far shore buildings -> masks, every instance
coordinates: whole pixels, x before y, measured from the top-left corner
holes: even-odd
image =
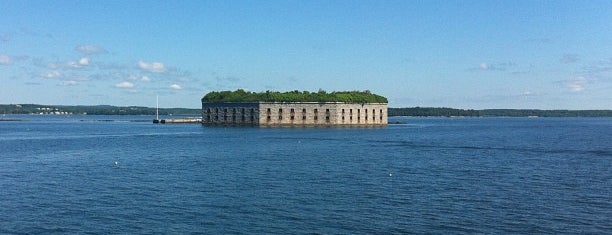
[[[332,95],[339,93],[323,94],[328,96],[325,101],[318,102],[308,101],[314,99],[311,94],[310,99],[306,98],[299,99],[295,102],[283,101],[284,97],[282,96],[274,101],[251,101],[262,96],[262,93],[247,93],[253,97],[238,99],[213,98],[205,96],[202,100],[202,123],[210,125],[243,125],[266,126],[332,126],[341,125],[354,126],[358,125],[367,126],[387,125],[387,103],[384,97],[366,93],[360,92],[356,94],[371,95],[380,98],[371,100],[384,102],[341,102]],[[224,93],[226,95],[244,91]],[[290,93],[275,93],[279,94],[292,94]]]

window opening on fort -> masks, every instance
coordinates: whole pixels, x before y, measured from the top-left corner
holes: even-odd
[[[306,113],[306,109],[302,109],[302,113]]]
[[[282,113],[283,111],[281,107],[279,110],[279,113]]]

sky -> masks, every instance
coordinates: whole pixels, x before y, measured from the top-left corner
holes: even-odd
[[[158,95],[160,107],[200,108],[200,97],[211,91],[243,89],[250,91],[319,91],[369,90],[389,98],[389,107],[446,107],[470,109],[509,108],[544,109],[612,109],[612,1],[471,0],[331,1],[262,0],[258,1],[157,1],[153,0],[61,1],[0,0],[0,104],[107,105],[155,107]]]

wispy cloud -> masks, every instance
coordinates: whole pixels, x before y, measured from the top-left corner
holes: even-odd
[[[79,69],[87,66],[90,65],[90,61],[89,57],[83,57],[76,61],[60,62],[47,63],[47,68],[54,69]]]
[[[63,74],[58,71],[47,71],[49,72],[45,72],[41,74],[41,77],[50,79],[59,78],[63,77]]]
[[[608,59],[610,60],[605,60],[599,61],[590,65],[583,67],[583,71],[588,74],[593,75],[597,75],[602,73],[606,73],[612,71],[612,59]]]
[[[170,88],[174,90],[181,90],[182,89],[180,85],[176,84],[172,84],[171,86],[170,84]]]
[[[134,84],[129,82],[122,82],[115,84],[115,87],[118,88],[129,89],[134,88]]]
[[[131,75],[127,78],[130,80],[137,81],[148,82],[152,80],[148,77],[149,76],[144,75]]]
[[[480,62],[479,68],[482,70],[487,70],[489,69],[489,65],[487,63],[483,62],[481,64]]]
[[[139,68],[142,70],[150,72],[159,73],[163,73],[167,71],[167,69],[163,63],[159,62],[149,62],[139,61],[138,64]]]
[[[82,57],[78,62],[79,65],[85,66],[89,65],[90,61],[90,58],[88,57]]]
[[[84,54],[88,55],[95,54],[99,54],[104,53],[107,51],[103,48],[98,46],[92,45],[80,45],[82,46],[78,46],[74,49]]]
[[[559,61],[566,64],[573,63],[577,62],[579,59],[577,54],[564,54],[560,59]]]
[[[584,77],[581,76],[574,79],[565,81],[564,83],[566,88],[569,89],[570,92],[576,93],[584,91],[586,89],[586,85],[591,82],[590,81],[590,80]]]
[[[59,84],[62,86],[73,86],[78,85],[78,82],[73,80],[66,80],[68,81],[63,81]]]
[[[486,62],[482,62],[476,67],[471,68],[468,70],[475,71],[505,71],[513,67],[516,67],[517,65],[516,63],[512,62],[492,63]]]
[[[7,55],[0,54],[0,65],[7,65],[12,64],[13,61],[11,57]]]

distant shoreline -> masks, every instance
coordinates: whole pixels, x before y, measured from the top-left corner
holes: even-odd
[[[433,107],[412,107],[410,108],[388,108],[388,116],[393,117],[403,116],[412,117],[612,117],[612,110],[550,110],[528,109],[484,109],[480,110]],[[156,109],[151,107],[131,106],[112,106],[108,105],[82,106],[50,105],[30,104],[0,104],[0,115],[20,114],[45,115],[155,115]],[[187,116],[185,115],[197,116],[201,116],[201,109],[177,108],[159,108],[159,115],[166,115]]]

